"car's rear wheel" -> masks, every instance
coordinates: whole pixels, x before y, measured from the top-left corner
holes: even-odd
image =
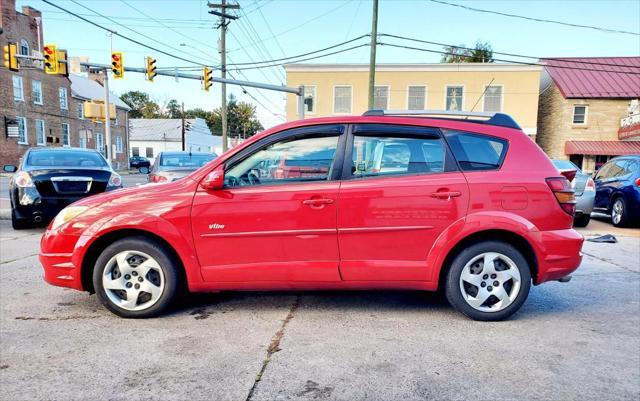
[[[31,225],[27,220],[18,218],[14,209],[12,207],[11,212],[11,217],[12,227],[15,231],[16,230],[26,229],[31,227]]]
[[[583,214],[574,218],[574,226],[577,227],[585,227],[589,224],[590,220],[590,215],[588,214]]]
[[[447,273],[445,287],[446,296],[451,305],[458,311],[475,320],[488,321],[493,321],[506,319],[516,312],[522,306],[528,295],[531,283],[531,277],[528,263],[522,254],[510,244],[498,241],[484,241],[465,248],[456,255]]]
[[[617,197],[613,202],[611,208],[611,217],[613,225],[617,227],[625,227],[629,224],[629,220],[627,211],[627,207],[626,203],[622,197]]]
[[[97,259],[93,275],[93,284],[100,301],[112,312],[122,317],[131,318],[144,318],[156,316],[166,310],[175,298],[177,292],[179,277],[177,264],[163,246],[159,242],[143,237],[133,237],[114,242],[103,251]]]

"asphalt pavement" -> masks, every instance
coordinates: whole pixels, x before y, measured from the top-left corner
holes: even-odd
[[[0,221],[0,400],[6,400],[389,400],[640,400],[640,240],[637,229],[617,232],[618,244],[585,243],[583,263],[570,283],[551,282],[534,288],[522,309],[510,321],[491,323],[474,322],[455,312],[439,295],[413,291],[230,293],[190,296],[165,317],[145,320],[124,320],[104,310],[94,295],[46,285],[42,279],[42,268],[36,256],[42,230],[13,231],[8,220]],[[612,226],[596,220],[584,233],[590,237]]]

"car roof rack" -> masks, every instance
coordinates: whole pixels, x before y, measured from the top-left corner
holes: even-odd
[[[432,116],[436,118],[454,119],[459,120],[462,116],[466,121],[469,117],[482,118],[486,120],[470,120],[470,122],[480,123],[497,126],[518,129],[520,130],[521,128],[510,115],[504,113],[482,112],[457,111],[445,110],[391,110],[373,109],[365,112],[362,116]]]

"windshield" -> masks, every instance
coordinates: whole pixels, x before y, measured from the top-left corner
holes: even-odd
[[[209,155],[195,154],[181,153],[179,154],[162,154],[160,161],[160,167],[175,168],[192,168],[196,169],[201,167],[216,157],[213,154]]]
[[[107,167],[106,160],[97,152],[73,150],[53,150],[49,151],[43,150],[39,150],[35,152],[30,152],[26,162],[26,166],[43,167]]]

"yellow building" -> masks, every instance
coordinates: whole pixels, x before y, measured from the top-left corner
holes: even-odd
[[[530,136],[535,137],[537,124],[540,67],[515,64],[485,63],[444,63],[440,64],[378,64],[376,71],[375,109],[453,110],[499,112],[510,114]],[[287,78],[287,85],[296,87],[304,84],[306,101],[305,118],[351,114],[359,115],[367,110],[368,98],[368,64],[290,64],[285,67]],[[297,97],[292,94],[287,94],[287,120],[297,120]]]

